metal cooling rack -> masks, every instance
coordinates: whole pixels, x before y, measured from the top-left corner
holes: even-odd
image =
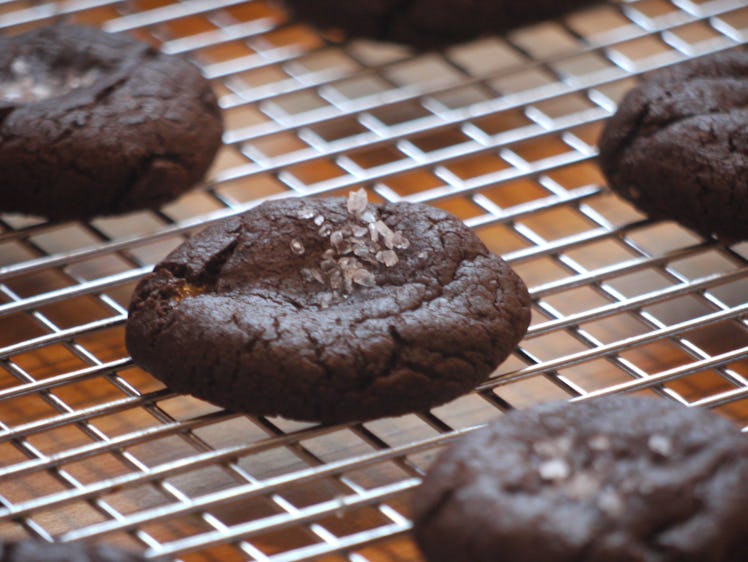
[[[642,72],[747,42],[748,6],[744,0],[648,0],[606,3],[552,22],[429,55],[363,41],[341,44],[289,19],[279,6],[257,0],[69,0],[56,2],[0,0],[0,33],[14,33],[62,19],[127,33],[194,60],[214,83],[226,116],[225,144],[205,186],[164,209],[83,223],[49,224],[17,216],[0,216],[0,537],[100,541],[188,561],[420,561],[409,535],[408,496],[441,446],[512,408],[552,399],[579,400],[620,391],[656,394],[689,406],[715,409],[745,427],[748,423],[748,244],[727,246],[699,238],[673,224],[648,220],[608,192],[594,163],[597,134],[625,91]],[[493,251],[504,255],[527,281],[534,299],[533,322],[526,339],[505,364],[474,393],[430,412],[361,424],[327,427],[231,414],[194,399],[172,393],[132,364],[122,343],[129,294],[139,278],[195,229],[238,213],[269,197],[339,194],[364,185],[372,198],[427,202],[453,212],[476,230]]]

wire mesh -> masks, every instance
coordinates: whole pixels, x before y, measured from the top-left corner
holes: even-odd
[[[280,5],[258,0],[68,0],[62,1],[0,0],[0,33],[12,34],[57,21],[79,22],[129,34],[194,61],[213,82],[226,118],[224,145],[205,185],[162,209],[81,223],[48,223],[12,214],[0,218],[0,536],[100,541],[186,561],[419,561],[410,535],[408,496],[441,447],[509,409],[555,399],[581,400],[609,393],[630,392],[659,395],[688,406],[715,409],[744,427],[748,424],[748,244],[724,245],[698,237],[672,223],[651,221],[608,192],[595,164],[597,135],[625,91],[646,71],[745,43],[748,36],[748,7],[744,0],[656,0],[608,1],[560,19],[434,53],[415,53],[404,48],[361,41],[339,43],[289,18]],[[241,212],[270,197],[340,194],[364,185],[373,200],[426,202],[450,211],[470,225],[494,252],[502,254],[526,280],[533,296],[533,322],[525,340],[491,378],[471,394],[429,412],[359,424],[324,426],[235,414],[170,391],[131,363],[122,341],[127,306],[134,284],[161,258],[198,228]]]

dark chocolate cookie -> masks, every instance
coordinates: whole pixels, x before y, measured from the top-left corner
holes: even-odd
[[[678,64],[647,76],[638,87],[627,94],[614,117],[607,124],[600,141],[600,162],[611,188],[651,217],[672,219],[706,236],[716,235],[727,240],[748,240],[748,50],[735,50]]]
[[[207,229],[174,251],[139,284],[132,300],[126,335],[127,346],[134,360],[177,391],[189,393],[235,411],[327,422],[360,420],[421,410],[449,401],[483,381],[510,352],[524,334],[529,321],[529,296],[523,283],[503,260],[491,254],[472,231],[448,213],[425,205],[401,204],[368,205],[363,189],[346,199],[269,201],[243,215]]]
[[[124,36],[109,34],[96,29],[67,25],[39,29],[14,37],[0,38],[0,211],[22,212],[57,219],[84,218],[158,206],[180,195],[203,177],[220,144],[222,129],[220,112],[209,84],[192,64],[179,58],[162,54],[147,45]]]
[[[86,545],[69,543],[65,544],[46,543],[41,541],[27,540],[16,542],[0,542],[0,562],[145,562],[144,558],[134,554],[100,545]]]
[[[340,29],[352,37],[365,37],[408,44],[421,48],[431,48],[474,39],[482,35],[500,33],[522,25],[554,17],[594,1],[590,0],[367,0],[285,0],[286,4],[301,18],[323,28]]]
[[[465,560],[473,562],[521,561],[528,562],[739,562],[748,560],[748,440],[726,420],[708,411],[684,408],[672,402],[647,398],[612,397],[577,404],[555,403],[507,414],[496,423],[461,440],[437,458],[414,498],[415,537],[430,562]]]

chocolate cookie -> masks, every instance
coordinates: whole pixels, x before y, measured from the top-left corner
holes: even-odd
[[[714,235],[729,240],[748,240],[748,50],[734,50],[679,64],[647,76],[638,87],[627,94],[614,117],[608,122],[600,141],[600,162],[611,188],[651,217],[672,219],[706,236]]]
[[[0,562],[145,562],[145,559],[137,555],[108,547],[99,545],[86,545],[70,543],[63,544],[29,540],[15,542],[0,542]]]
[[[145,208],[155,208],[185,192],[203,177],[219,146],[222,132],[221,115],[209,84],[194,66],[180,58],[164,55],[145,44],[129,38],[86,27],[61,25],[39,29],[14,37],[0,38],[0,211],[22,212],[57,219],[87,218]]]
[[[646,398],[612,397],[577,404],[555,403],[508,414],[494,424],[459,441],[436,460],[414,498],[415,537],[430,562],[465,560],[473,562],[519,561],[526,562],[739,562],[748,560],[748,442],[731,423],[707,411],[685,408],[669,401]]]
[[[482,35],[499,33],[530,23],[557,16],[586,4],[590,4],[593,0],[370,0],[363,1],[336,0],[285,0],[286,5],[301,18],[323,28],[341,29],[352,37],[366,37],[380,40],[406,43],[421,48],[438,47],[474,39]]]
[[[451,215],[432,207],[404,203],[369,205],[363,189],[346,199],[294,200],[267,202],[245,214],[209,228],[177,249],[137,286],[132,300],[126,334],[127,347],[136,362],[175,390],[189,393],[235,411],[327,422],[359,420],[423,410],[458,397],[485,379],[518,343],[529,323],[529,298],[525,286],[504,261],[490,253],[474,233]]]

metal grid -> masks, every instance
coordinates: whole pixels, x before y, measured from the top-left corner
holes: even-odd
[[[661,395],[686,405],[716,409],[742,426],[748,425],[748,244],[726,246],[698,238],[673,224],[649,221],[607,191],[594,163],[598,131],[636,75],[674,62],[746,43],[748,10],[745,0],[647,0],[603,3],[560,20],[430,55],[361,41],[340,45],[289,19],[279,6],[258,0],[68,0],[55,2],[0,0],[0,32],[14,33],[57,20],[76,21],[128,33],[194,60],[213,81],[227,120],[225,144],[205,186],[159,211],[81,223],[49,224],[18,216],[0,216],[0,536],[102,541],[187,561],[294,560],[419,561],[409,536],[408,495],[442,445],[512,408],[552,399],[580,399],[626,391]],[[453,212],[474,228],[492,250],[503,255],[532,287],[533,322],[526,339],[505,364],[474,393],[431,412],[359,424],[325,427],[228,413],[194,399],[172,393],[131,364],[121,340],[133,283],[196,228],[238,213],[269,197],[340,193],[364,185],[373,199],[428,202]]]

